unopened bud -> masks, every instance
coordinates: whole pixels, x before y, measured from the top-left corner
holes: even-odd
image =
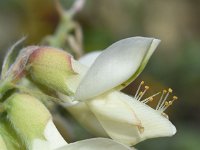
[[[31,96],[24,94],[14,94],[7,100],[5,105],[9,121],[10,121],[18,135],[20,135],[21,139],[26,145],[27,148],[30,148],[31,144],[34,139],[44,139],[44,132],[46,125],[51,118],[51,115],[45,106],[37,99]]]
[[[69,94],[73,93],[69,88],[68,86],[67,79],[75,75],[76,75],[72,67],[71,60],[72,60],[72,56],[65,52],[61,50],[55,48],[49,47],[40,47],[31,54],[29,58],[27,69],[29,72],[31,76],[34,81],[47,87],[65,94]]]

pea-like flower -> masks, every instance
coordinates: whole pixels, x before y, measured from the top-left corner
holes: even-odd
[[[164,90],[159,101],[156,109],[153,109],[146,104],[147,102],[152,101],[154,96],[158,95],[158,93],[146,99],[142,98],[148,89],[146,85],[143,91],[139,92],[144,83],[142,82],[137,91],[134,97],[123,94],[120,90],[127,86],[130,83],[140,74],[158,45],[160,40],[152,38],[138,37],[131,37],[117,42],[105,49],[100,55],[97,52],[94,56],[98,58],[92,58],[94,62],[89,59],[92,57],[85,57],[85,61],[82,58],[82,62],[86,62],[92,65],[90,66],[85,66],[72,58],[69,54],[53,48],[40,47],[31,54],[26,69],[26,71],[31,73],[31,76],[34,81],[44,85],[56,91],[61,99],[67,100],[67,104],[66,107],[72,115],[88,129],[106,136],[107,135],[113,139],[128,145],[132,145],[149,138],[161,137],[174,135],[176,133],[176,129],[173,124],[169,121],[167,116],[164,112],[178,97],[173,97],[172,101],[167,100],[168,95],[173,91],[169,88],[168,92]],[[57,59],[50,59],[53,57]]]
[[[164,90],[159,101],[156,109],[153,109],[146,104],[147,102],[152,101],[154,96],[158,95],[159,93],[153,95],[146,99],[142,99],[143,95],[145,94],[149,87],[145,86],[143,91],[140,92],[140,87],[144,84],[142,81],[134,98],[118,91],[126,86],[138,76],[144,68],[160,41],[156,39],[150,38],[134,37],[132,38],[124,39],[112,45],[103,51],[99,56],[96,53],[94,56],[98,56],[87,72],[78,87],[75,96],[76,100],[84,101],[96,117],[108,135],[112,138],[128,145],[132,145],[149,138],[168,136],[173,136],[176,132],[176,127],[169,121],[164,112],[177,98],[175,95],[171,101],[167,101],[167,97],[172,91],[170,88],[168,92]],[[88,59],[84,60],[88,63]]]

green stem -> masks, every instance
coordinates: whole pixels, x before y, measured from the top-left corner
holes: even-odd
[[[73,31],[73,30],[75,26],[73,21],[72,20],[71,16],[66,13],[64,13],[61,17],[61,19],[57,28],[54,34],[54,35],[51,36],[46,39],[46,42],[51,46],[57,47],[64,48],[66,44],[66,40],[69,35],[70,32]]]
[[[45,38],[42,43],[54,47],[56,47],[67,50],[69,52],[75,53],[74,54],[77,59],[83,55],[82,36],[82,31],[79,25],[73,19],[73,14],[72,14],[67,11],[64,11],[64,10],[60,12],[60,21],[58,25],[54,34]]]

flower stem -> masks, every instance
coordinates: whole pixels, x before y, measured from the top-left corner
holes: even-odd
[[[71,11],[68,11],[64,10],[64,9],[57,0],[56,1],[56,6],[60,16],[60,21],[56,29],[54,34],[45,38],[42,43],[46,44],[50,46],[57,47],[68,50],[70,50],[74,53],[76,58],[78,58],[82,56],[83,55],[82,42],[82,30],[78,23],[73,20],[73,16],[75,15],[75,11],[74,13],[71,13]]]

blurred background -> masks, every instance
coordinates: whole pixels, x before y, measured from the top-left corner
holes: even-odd
[[[86,52],[104,49],[112,43],[123,38],[134,36],[140,36],[155,37],[161,39],[162,41],[145,69],[138,79],[125,90],[125,92],[132,93],[142,79],[150,86],[150,94],[151,94],[166,88],[171,87],[179,98],[167,111],[170,119],[177,128],[177,134],[171,138],[160,138],[147,140],[135,146],[137,148],[143,150],[149,149],[160,150],[199,150],[200,148],[200,58],[200,0],[171,0],[167,1],[155,0],[148,1],[144,0],[87,0],[83,10],[75,16],[75,20],[79,22],[82,27],[84,35],[84,48]],[[1,65],[7,49],[20,38],[25,35],[28,36],[25,45],[39,44],[44,36],[54,33],[56,27],[59,21],[59,16],[56,10],[55,5],[52,0],[0,0],[0,63]],[[73,0],[63,0],[62,3],[67,9],[72,4]]]

